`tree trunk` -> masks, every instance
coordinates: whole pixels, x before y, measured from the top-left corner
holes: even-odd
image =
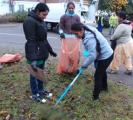
[[[14,12],[14,6],[13,1],[15,0],[9,0],[9,9],[12,15]]]

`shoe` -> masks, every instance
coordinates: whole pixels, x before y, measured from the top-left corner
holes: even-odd
[[[39,94],[40,96],[50,98],[54,95],[52,93],[46,90],[42,90],[44,91],[40,91]]]
[[[93,101],[99,100],[99,96],[94,96],[93,94],[93,99],[92,97]]]
[[[110,74],[117,74],[119,72],[115,70],[111,70],[111,69],[108,71],[106,71]]]
[[[132,70],[126,70],[125,73],[126,74],[128,75],[132,75]]]
[[[31,99],[37,102],[44,103],[46,102],[46,99],[42,98],[39,94],[34,95],[30,96]]]

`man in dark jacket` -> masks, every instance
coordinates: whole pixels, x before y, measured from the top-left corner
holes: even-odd
[[[25,50],[27,62],[31,65],[33,70],[35,71],[39,70],[36,68],[44,69],[44,65],[50,53],[51,56],[55,57],[57,56],[55,52],[52,49],[50,45],[47,40],[47,31],[46,26],[44,22],[44,20],[48,14],[49,10],[48,6],[46,4],[42,3],[38,3],[33,11],[29,12],[29,13],[23,24],[23,28],[25,36],[27,41],[25,45]],[[32,95],[32,99],[36,101],[42,102],[43,103],[47,101],[44,98],[44,97],[49,96],[49,97],[52,96],[52,93],[48,92],[49,91],[43,89],[43,82],[32,75],[30,73],[30,84]]]

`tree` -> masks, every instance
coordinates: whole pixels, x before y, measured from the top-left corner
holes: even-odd
[[[128,2],[128,0],[99,0],[99,3],[98,8],[101,10],[109,10],[117,12],[122,9],[122,7],[126,6],[126,5]]]
[[[110,10],[111,6],[110,5],[110,0],[99,0],[98,9],[101,10]]]
[[[111,10],[116,12],[120,11],[123,7],[125,7],[128,2],[128,0],[111,0],[110,2],[111,6]]]
[[[133,20],[133,0],[128,0],[128,3],[125,8],[128,15],[128,18]]]
[[[9,8],[12,14],[14,11],[14,3],[13,5],[14,0],[9,0]]]

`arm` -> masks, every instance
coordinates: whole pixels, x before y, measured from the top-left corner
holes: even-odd
[[[65,20],[64,16],[65,18],[64,14],[60,19],[60,25],[59,23],[60,27],[61,31],[62,29],[62,34],[65,28],[65,22],[64,18]]]
[[[52,55],[54,57],[58,56],[57,55],[53,50],[48,41],[47,39],[46,42],[47,45],[46,45],[51,56]]]
[[[96,41],[94,37],[92,36],[87,36],[86,38],[85,36],[85,41],[88,41],[85,46],[87,51],[89,52],[89,56],[87,57],[83,63],[82,67],[85,68],[89,67],[87,66],[94,62],[97,56],[96,45]]]
[[[25,36],[28,42],[29,41],[35,41],[36,39],[36,25],[35,21],[31,19],[26,19],[28,20],[25,20],[23,24],[23,28],[25,35]]]
[[[65,23],[64,16],[62,16],[60,20],[59,29],[60,38],[63,39],[65,38],[64,31],[65,27]]]
[[[78,23],[82,22],[80,20],[80,18],[81,17],[77,16],[77,23]]]
[[[115,31],[112,37],[111,36],[111,40],[117,40],[122,36],[124,28],[123,30],[123,27],[121,23],[120,26],[119,24]]]

